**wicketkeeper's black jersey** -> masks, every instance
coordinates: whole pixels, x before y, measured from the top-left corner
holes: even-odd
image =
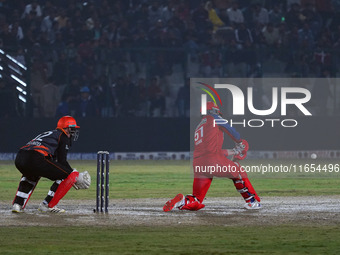
[[[71,140],[60,128],[55,130],[47,131],[40,134],[36,137],[30,141],[24,146],[19,149],[24,150],[34,150],[44,155],[52,158],[58,162],[72,169],[67,161],[67,155],[68,151],[71,146]]]

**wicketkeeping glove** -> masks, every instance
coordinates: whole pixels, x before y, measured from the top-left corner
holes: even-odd
[[[76,183],[73,184],[73,186],[76,190],[81,189],[88,189],[90,187],[91,183],[91,177],[87,171],[86,171],[79,173],[79,176],[76,182]]]

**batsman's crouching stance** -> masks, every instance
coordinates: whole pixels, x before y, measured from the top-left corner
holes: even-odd
[[[235,187],[242,196],[246,202],[244,206],[247,209],[261,209],[260,200],[248,178],[246,172],[242,170],[238,161],[242,160],[246,157],[249,146],[246,140],[240,138],[240,134],[236,130],[226,123],[217,120],[221,119],[221,114],[217,105],[212,102],[207,102],[207,115],[203,116],[195,131],[195,144],[193,164],[194,173],[193,194],[189,195],[178,194],[164,205],[163,212],[171,211],[174,207],[183,210],[199,210],[205,207],[203,201],[214,177],[223,177],[232,179]],[[223,132],[227,134],[235,141],[235,148],[231,150],[222,150],[224,136]],[[232,155],[232,159],[226,158]],[[215,171],[207,171],[212,168]]]
[[[59,119],[56,129],[42,133],[30,141],[24,146],[20,148],[15,160],[15,165],[22,175],[16,195],[13,202],[12,212],[17,213],[23,212],[26,205],[40,178],[44,177],[54,181],[46,197],[39,206],[38,210],[42,212],[57,213],[65,212],[65,210],[55,207],[61,199],[62,199],[72,186],[76,189],[88,189],[91,183],[91,178],[87,171],[80,173],[71,167],[67,161],[67,153],[72,144],[72,140],[76,141],[79,134],[79,127],[73,117],[69,116],[65,116]]]

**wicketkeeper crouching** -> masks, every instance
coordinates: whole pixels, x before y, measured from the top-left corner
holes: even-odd
[[[40,204],[38,210],[42,212],[51,213],[62,213],[66,211],[55,206],[66,194],[72,186],[76,189],[88,189],[91,183],[91,177],[87,171],[79,173],[77,170],[72,168],[67,161],[67,153],[72,144],[72,141],[76,141],[79,135],[79,127],[73,117],[69,116],[65,116],[59,119],[56,129],[42,133],[30,141],[24,146],[20,148],[15,160],[16,167],[22,174],[18,189],[13,202],[12,213],[22,213],[26,205],[40,178],[44,177],[54,181],[45,199]]]

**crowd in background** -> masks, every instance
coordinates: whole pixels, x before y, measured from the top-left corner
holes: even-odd
[[[335,77],[338,69],[340,42],[340,0],[220,0],[210,1],[188,0],[169,0],[165,1],[145,0],[49,0],[0,0],[0,48],[10,51],[18,61],[30,67],[31,91],[34,110],[33,115],[39,117],[51,117],[69,114],[82,117],[95,116],[188,116],[189,102],[188,76],[193,75],[188,67],[183,67],[183,63],[197,65],[199,69],[195,76],[207,77],[234,76],[224,67],[230,64],[245,63],[245,77],[262,76],[261,63],[266,59],[275,58],[286,64],[285,72],[294,73],[300,77],[306,77],[311,75]],[[182,82],[174,91],[167,79],[178,65],[184,70]],[[8,93],[8,88],[4,85],[0,85],[0,94]],[[169,99],[172,103],[174,110],[169,109]],[[10,113],[1,111],[2,117]]]

